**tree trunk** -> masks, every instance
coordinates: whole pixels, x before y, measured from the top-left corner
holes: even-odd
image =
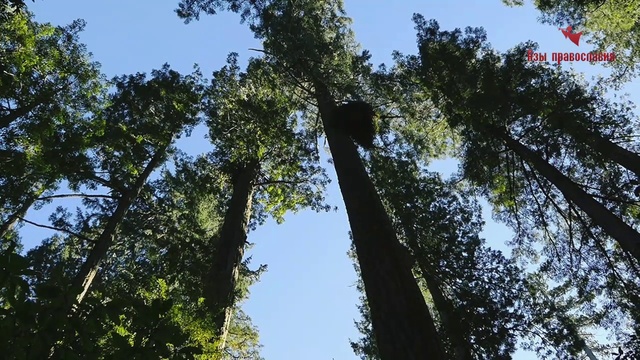
[[[596,133],[587,129],[581,124],[573,122],[561,127],[561,129],[576,139],[576,140],[583,141],[603,157],[608,158],[636,174],[637,177],[640,178],[640,156],[618,145]]]
[[[60,356],[56,353],[56,344],[60,337],[69,336],[69,328],[61,332],[59,327],[63,327],[65,317],[72,314],[76,305],[81,303],[88,291],[99,270],[99,266],[104,259],[117,234],[118,229],[134,201],[139,195],[152,172],[161,164],[166,154],[167,145],[156,152],[132,187],[122,193],[117,206],[88,256],[63,296],[61,307],[52,308],[49,313],[47,327],[56,332],[48,337],[47,341],[52,341],[45,347],[49,350],[48,359],[56,359]]]
[[[233,191],[220,232],[213,261],[210,266],[208,275],[204,287],[206,303],[214,317],[219,344],[219,349],[224,349],[235,300],[234,294],[240,266],[244,253],[246,242],[248,225],[250,218],[255,179],[259,168],[259,161],[252,161],[243,165],[234,178]]]
[[[0,239],[3,239],[13,228],[20,218],[23,218],[33,204],[38,198],[46,190],[46,186],[42,186],[41,188],[33,192],[29,198],[23,203],[21,207],[9,216],[0,226]]]
[[[340,188],[346,208],[358,261],[370,310],[372,326],[381,359],[386,360],[402,359],[407,360],[444,359],[443,353],[432,317],[410,267],[402,258],[401,245],[375,188],[366,172],[355,145],[346,134],[339,132],[332,124],[332,116],[336,106],[328,90],[321,84],[316,84],[316,94],[326,136],[332,155]]]
[[[66,295],[65,307],[66,311],[70,311],[75,304],[80,304],[87,293],[99,269],[100,264],[105,257],[116,236],[119,227],[126,215],[132,204],[139,195],[151,174],[162,162],[165,156],[167,147],[165,146],[157,151],[147,165],[132,187],[123,193],[114,212],[110,217],[106,225],[77,275],[75,276],[69,289]]]
[[[610,211],[603,205],[594,199],[571,180],[537,154],[513,138],[502,129],[492,128],[488,134],[496,135],[503,140],[507,147],[523,159],[531,164],[536,170],[539,173],[553,184],[567,199],[575,204],[583,211],[599,226],[608,234],[618,242],[622,249],[628,252],[640,262],[640,234]]]
[[[455,360],[473,360],[471,349],[468,342],[463,336],[460,320],[455,309],[446,297],[442,291],[438,280],[428,272],[428,269],[419,264],[424,279],[425,279],[429,292],[433,298],[434,304],[440,316],[442,324],[453,347]]]
[[[50,89],[50,90],[40,94],[30,103],[15,109],[9,110],[7,114],[0,116],[0,130],[9,126],[15,121],[22,117],[27,115],[40,105],[52,100],[55,93],[67,90],[70,86],[70,84],[66,84],[61,87],[56,89]]]
[[[441,290],[442,288],[440,281],[432,274],[431,267],[423,256],[417,256],[413,257],[409,254],[411,263],[416,262],[425,281],[428,289],[433,299],[434,304],[439,314],[442,325],[453,347],[455,360],[473,360],[471,347],[468,341],[463,337],[462,322],[454,307]],[[421,254],[422,250],[417,237],[411,226],[407,218],[400,221],[405,232],[407,244],[414,254]]]
[[[27,105],[11,111],[6,115],[0,117],[0,129],[6,128],[6,127],[10,126],[13,122],[21,117],[23,117],[30,113],[38,104],[36,103],[31,105]]]

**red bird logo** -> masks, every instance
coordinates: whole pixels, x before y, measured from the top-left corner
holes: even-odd
[[[582,32],[576,33],[571,32],[573,31],[572,26],[567,26],[566,30],[561,28],[559,29],[562,33],[562,34],[572,42],[578,46],[579,46],[579,41],[582,34]]]

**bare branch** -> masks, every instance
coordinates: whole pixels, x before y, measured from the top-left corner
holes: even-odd
[[[116,200],[120,198],[116,196],[115,196],[96,194],[90,194],[78,193],[76,194],[60,194],[48,196],[41,197],[36,200],[40,200],[38,201],[49,200],[59,198],[72,198],[76,197],[87,198],[97,198],[112,199]]]
[[[258,186],[259,186],[275,184],[291,184],[291,185],[295,184],[299,184],[308,182],[309,180],[292,181],[280,180],[266,180],[268,181],[260,182],[253,185]]]
[[[20,220],[33,226],[61,232],[74,236],[82,240],[92,243],[96,242],[95,241],[84,236],[66,229],[45,225],[33,222],[24,218],[20,217],[19,218]]]

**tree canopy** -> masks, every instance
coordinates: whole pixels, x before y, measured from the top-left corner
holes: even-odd
[[[175,13],[187,23],[220,12],[234,12],[263,45],[242,67],[239,53],[220,54],[226,64],[207,75],[196,65],[190,73],[179,72],[158,58],[158,68],[108,78],[80,39],[84,20],[61,26],[37,22],[23,1],[0,1],[0,179],[0,339],[0,351],[11,359],[262,359],[259,330],[242,307],[269,264],[254,264],[246,251],[262,240],[254,231],[271,219],[278,224],[299,211],[323,212],[338,208],[326,196],[334,170],[350,233],[352,258],[358,278],[360,319],[353,319],[361,337],[346,340],[361,359],[512,359],[517,348],[533,351],[541,358],[640,358],[640,149],[637,138],[638,117],[631,102],[611,98],[607,92],[635,75],[636,2],[539,0],[534,3],[547,23],[581,25],[598,48],[620,55],[610,82],[587,82],[577,73],[554,64],[527,61],[525,53],[538,45],[528,41],[501,52],[493,48],[483,27],[443,30],[437,20],[414,14],[417,50],[412,55],[394,51],[392,64],[373,67],[370,52],[361,48],[341,0],[181,0]],[[507,252],[494,249],[484,234],[483,206],[489,206],[496,220],[514,231]],[[198,128],[205,130],[208,148],[199,155],[188,155],[177,143]],[[357,120],[375,131],[372,144],[357,148],[350,131],[358,131]],[[374,113],[346,116],[337,109],[346,101],[364,102]],[[51,231],[36,247],[23,249],[29,226]],[[433,162],[453,158],[461,165],[450,177],[432,170]],[[47,222],[33,221],[32,213],[54,208]]]

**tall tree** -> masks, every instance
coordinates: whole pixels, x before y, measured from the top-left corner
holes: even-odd
[[[575,80],[567,87],[556,89],[550,86],[559,77],[557,71],[543,71],[537,65],[524,66],[521,53],[533,44],[522,44],[503,56],[496,54],[485,42],[486,37],[482,29],[468,29],[463,37],[461,30],[441,31],[435,21],[428,22],[416,15],[420,53],[419,69],[425,88],[432,92],[432,99],[463,139],[463,169],[466,176],[479,186],[512,225],[517,234],[516,243],[529,245],[519,246],[518,253],[538,256],[532,244],[543,238],[542,252],[548,257],[542,265],[544,272],[575,287],[585,303],[595,304],[596,294],[607,293],[601,299],[617,311],[590,308],[600,325],[609,328],[612,321],[637,321],[637,301],[638,281],[639,236],[637,230],[637,200],[633,198],[632,174],[616,164],[622,164],[618,157],[603,154],[589,132],[600,126],[599,134],[612,141],[618,133],[626,138],[635,120],[624,106],[617,107],[593,96],[580,97],[589,91],[577,88]],[[574,94],[584,102],[572,106],[570,94]],[[564,108],[581,110],[568,113],[560,110]],[[637,145],[628,140],[630,149],[635,149]],[[557,126],[566,117],[569,123]],[[626,330],[613,330],[621,336]],[[614,282],[604,281],[608,277],[615,278]],[[557,114],[565,114],[559,118],[553,118]],[[581,126],[588,131],[574,129]],[[416,64],[412,58],[407,64]]]
[[[468,220],[474,202],[469,199],[470,193],[459,186],[466,181],[457,178],[454,188],[424,170],[432,159],[448,154],[456,156],[460,153],[447,150],[446,144],[457,145],[459,137],[455,130],[450,128],[429,100],[429,91],[421,85],[415,69],[419,67],[419,59],[394,53],[397,63],[389,70],[384,66],[374,74],[373,91],[384,93],[382,97],[392,101],[384,103],[387,121],[381,123],[390,132],[382,134],[385,152],[374,153],[369,164],[373,178],[382,193],[389,212],[406,244],[412,243],[419,276],[428,275],[421,283],[436,311],[443,337],[450,338],[448,345],[457,341],[458,357],[471,356],[494,358],[501,336],[509,343],[516,337],[525,348],[536,351],[543,358],[575,357],[587,349],[605,350],[585,334],[583,329],[597,323],[591,316],[580,312],[580,307],[589,302],[588,297],[571,295],[575,288],[563,285],[551,289],[544,283],[545,275],[558,279],[557,275],[542,271],[529,275],[522,270],[510,271],[515,265],[488,249],[477,248],[472,229],[478,229],[480,225]],[[363,319],[357,326],[364,336],[359,342],[351,344],[362,359],[375,357],[375,342],[370,332],[370,319],[365,300],[361,308]],[[505,326],[507,331],[483,331],[493,318],[497,328]],[[471,275],[464,273],[468,268],[491,269],[489,274],[477,270]],[[500,309],[509,307],[502,300],[514,302],[508,315],[502,314]],[[464,322],[463,330],[455,330],[455,319],[462,317]],[[479,281],[464,285],[476,276],[483,279],[497,277],[495,281]],[[476,306],[482,309],[483,316],[468,316]],[[468,261],[481,262],[486,258],[489,264],[468,265]],[[482,335],[466,338],[465,333],[478,331]],[[430,263],[439,264],[438,269],[430,270]],[[504,355],[510,353],[507,347],[499,350]],[[513,285],[502,286],[505,278]],[[459,256],[458,254],[477,254],[471,257]],[[495,264],[512,264],[502,268]],[[458,215],[467,219],[457,222]],[[403,227],[400,217],[409,225]],[[444,238],[448,240],[439,242],[432,240]],[[461,306],[457,299],[464,299]]]
[[[242,13],[242,20],[249,20],[251,29],[263,43],[266,58],[271,61],[295,83],[300,85],[308,98],[316,104],[330,149],[348,216],[360,268],[371,312],[373,327],[381,356],[385,359],[407,359],[442,358],[442,350],[431,315],[407,262],[403,260],[400,244],[380,199],[362,163],[355,144],[335,123],[336,99],[350,96],[361,96],[358,84],[352,80],[365,74],[367,54],[357,55],[352,33],[347,27],[349,20],[345,15],[341,1],[230,1],[226,2],[189,0],[181,2],[178,14],[187,20],[194,19],[202,11],[212,14],[220,8]]]
[[[219,338],[220,347],[224,348],[230,321],[236,300],[236,284],[247,241],[247,232],[270,213],[279,223],[286,211],[309,207],[315,210],[329,210],[323,203],[323,190],[328,181],[324,171],[318,164],[319,155],[311,145],[307,131],[296,129],[297,119],[296,112],[301,106],[300,101],[294,97],[290,86],[262,60],[251,59],[245,73],[240,72],[237,54],[231,54],[225,67],[214,73],[211,86],[207,90],[207,106],[205,111],[210,138],[214,149],[210,156],[229,176],[229,198],[215,251],[209,267],[209,275],[204,279],[205,289],[204,298],[214,316]]]
[[[193,160],[179,156],[172,172],[165,170],[160,179],[148,183],[130,209],[120,228],[119,234],[110,251],[111,255],[104,260],[90,292],[78,307],[77,315],[69,324],[79,330],[75,336],[66,338],[58,347],[58,355],[63,358],[92,357],[100,359],[128,357],[157,358],[259,358],[258,352],[257,333],[247,316],[237,309],[232,320],[233,331],[224,356],[212,345],[216,330],[211,316],[202,302],[202,280],[215,247],[224,209],[224,174],[204,157]],[[37,316],[52,301],[52,295],[62,292],[82,264],[84,245],[74,236],[55,236],[27,254],[33,274],[27,277],[34,295],[19,302],[13,301],[14,308],[7,308],[16,316],[0,320],[0,331],[10,340],[5,349],[15,354],[15,358],[30,358],[37,350],[40,341],[34,346],[33,341],[43,336]],[[243,262],[240,272],[239,300],[246,298],[248,286],[258,278],[262,267],[255,271],[248,270],[248,260]],[[86,216],[92,216],[91,206],[83,211],[78,209],[75,229],[86,234],[101,232],[99,222],[92,231],[86,228]]]
[[[636,258],[640,260],[640,234],[603,205],[590,196],[568,176],[560,171],[540,155],[526,147],[517,137],[532,131],[532,126],[520,123],[525,119],[530,122],[531,117],[544,119],[546,114],[552,113],[554,109],[564,107],[564,103],[545,103],[546,107],[536,106],[529,101],[531,94],[523,98],[523,93],[536,91],[538,79],[522,74],[496,73],[494,69],[499,58],[491,55],[483,42],[484,36],[479,29],[469,30],[467,38],[460,38],[461,32],[439,32],[437,22],[428,22],[416,15],[425,84],[434,90],[437,104],[447,115],[452,126],[457,127],[463,126],[467,138],[477,142],[481,141],[489,146],[501,145],[514,152],[519,157],[531,165],[539,174],[552,183],[572,202],[616,240],[622,248]],[[478,65],[471,65],[464,56],[472,56],[481,51],[487,53]],[[510,91],[510,86],[536,79],[531,90],[525,86],[519,87],[517,91]],[[475,110],[480,117],[476,116],[473,122],[461,112],[462,107]],[[506,59],[504,69],[514,70],[510,64],[518,60],[515,52]],[[479,86],[494,91],[471,94],[468,89]],[[459,81],[453,83],[448,76],[440,76],[446,73],[456,77]],[[490,97],[495,99],[491,104],[481,105]],[[516,84],[510,81],[515,78]]]
[[[196,125],[199,120],[201,89],[200,76],[198,72],[185,77],[165,66],[160,70],[153,70],[151,80],[145,80],[145,74],[140,73],[115,79],[116,94],[111,95],[110,104],[103,112],[97,115],[101,120],[111,125],[109,130],[114,132],[104,134],[96,150],[99,169],[108,171],[110,178],[103,182],[120,194],[114,203],[115,209],[105,224],[102,233],[94,242],[94,246],[66,295],[66,308],[81,302],[99,268],[100,263],[106,255],[128,210],[142,190],[154,170],[161,166],[170,152],[172,143],[187,129]]]
[[[105,186],[110,193],[102,204],[93,204],[97,208],[104,207],[110,209],[110,215],[99,220],[101,231],[90,237],[92,245],[83,263],[58,301],[50,308],[48,324],[55,329],[58,323],[64,329],[65,316],[84,299],[115,239],[126,215],[154,171],[163,164],[172,147],[174,140],[199,121],[202,86],[199,71],[185,77],[165,66],[161,70],[153,70],[151,79],[147,80],[143,73],[113,79],[116,91],[110,95],[109,106],[93,115],[95,121],[107,124],[105,132],[92,134],[96,145],[93,151],[94,170],[81,173],[85,176],[69,186],[76,190],[83,186],[95,189],[99,186]],[[58,334],[53,333],[50,339],[56,343]],[[100,173],[106,173],[108,177],[103,177]]]
[[[62,179],[72,177],[75,172],[88,167],[87,151],[91,132],[100,131],[100,125],[88,120],[85,115],[99,108],[104,88],[103,79],[97,63],[91,61],[89,54],[78,38],[85,25],[83,21],[78,20],[67,26],[55,26],[35,22],[31,13],[21,13],[0,22],[0,169],[0,238],[4,238],[39,198],[56,189]]]

